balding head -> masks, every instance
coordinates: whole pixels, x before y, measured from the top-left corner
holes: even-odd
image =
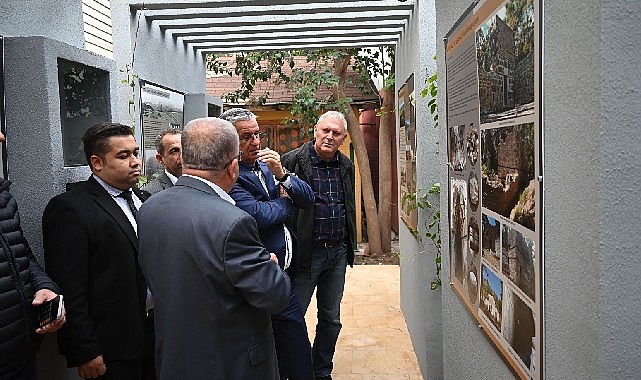
[[[212,171],[223,170],[229,163],[233,159],[238,156],[239,146],[238,136],[235,129],[232,124],[227,121],[216,118],[202,118],[190,121],[186,126],[182,135],[183,157],[183,167],[191,169]]]

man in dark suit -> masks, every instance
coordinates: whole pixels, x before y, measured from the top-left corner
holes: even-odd
[[[139,214],[140,263],[155,299],[156,346],[157,373],[160,380],[192,379],[227,380],[232,379],[278,379],[278,373],[270,315],[278,312],[287,306],[291,289],[289,278],[278,266],[276,256],[270,254],[260,242],[256,222],[251,216],[234,205],[228,194],[238,177],[238,137],[233,126],[226,121],[216,118],[193,119],[182,133],[183,156],[183,174],[174,186],[151,197],[142,207]],[[174,223],[166,223],[169,217]]]
[[[181,131],[174,129],[167,129],[161,133],[156,142],[156,148],[157,150],[156,159],[164,169],[157,177],[143,186],[142,189],[152,194],[164,190],[173,186],[182,173],[182,156]]]
[[[295,175],[291,175],[281,166],[279,154],[271,149],[261,149],[261,143],[264,139],[254,114],[248,110],[234,107],[224,112],[220,117],[232,123],[236,129],[239,136],[241,156],[238,179],[230,193],[237,206],[249,213],[257,222],[261,241],[269,251],[276,254],[279,264],[289,275],[293,283],[298,259],[298,249],[293,227],[286,223],[296,208],[310,208],[315,197],[310,186]],[[311,356],[311,347],[304,317],[296,291],[292,288],[288,307],[279,313],[272,315],[276,351],[281,379],[300,380],[310,380],[314,378]]]
[[[318,319],[312,351],[315,375],[317,380],[331,380],[331,373],[333,369],[333,357],[342,325],[340,321],[340,306],[344,289],[347,264],[353,267],[354,255],[353,246],[356,236],[356,216],[354,196],[354,166],[350,159],[338,150],[347,135],[347,122],[342,113],[335,111],[329,111],[320,116],[314,130],[314,140],[304,144],[282,156],[282,164],[310,185],[315,195],[314,206],[308,209],[297,210],[297,230],[301,246],[301,257],[296,284],[296,290],[300,297],[302,307],[305,313],[316,290]]]
[[[131,127],[113,123],[102,123],[90,127],[83,136],[84,151],[92,173],[88,180],[50,200],[43,214],[44,249],[46,270],[59,285],[63,294],[67,310],[67,325],[58,332],[59,351],[66,357],[68,367],[77,367],[80,377],[122,380],[129,379],[134,380],[154,378],[153,362],[142,365],[145,337],[153,337],[152,320],[146,318],[146,284],[138,263],[138,242],[136,234],[136,210],[148,196],[134,188],[140,174],[139,149]]]

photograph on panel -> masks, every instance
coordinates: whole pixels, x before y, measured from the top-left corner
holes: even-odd
[[[479,288],[478,279],[478,270],[476,265],[474,261],[469,261],[467,268],[467,278],[466,276],[467,285],[466,283],[470,303],[476,305]]]
[[[476,42],[478,69],[480,112],[480,119],[482,124],[534,113],[534,66],[535,60],[534,9],[533,0],[512,0],[507,2],[476,31]]]
[[[480,192],[479,185],[478,176],[476,172],[472,171],[469,175],[468,186],[468,198],[470,203],[470,207],[473,212],[476,212],[478,209]]]
[[[535,301],[535,248],[534,241],[526,237],[519,232],[503,224],[502,237],[502,273],[513,283],[520,289],[533,301]]]
[[[482,257],[488,264],[496,270],[500,270],[500,224],[496,219],[484,213],[482,215]]]
[[[532,365],[536,356],[535,349],[535,322],[533,313],[531,307],[514,292],[508,288],[504,294],[502,305],[504,318],[503,323],[503,335],[505,339],[523,363],[525,368],[532,372]]]
[[[488,267],[482,264],[482,275],[479,307],[484,314],[499,332],[501,331],[502,313],[502,280]]]
[[[158,137],[164,131],[170,129],[183,130],[183,118],[184,94],[143,81],[140,81],[140,91],[141,111],[143,156],[144,162],[144,175],[151,179],[163,172],[163,168],[156,158],[156,142]]]
[[[466,149],[469,162],[471,166],[476,166],[478,161],[479,151],[479,136],[477,131],[473,124],[474,123],[470,124],[470,129],[467,136],[467,140]]]
[[[464,170],[467,159],[466,149],[465,142],[465,136],[464,134],[466,126],[463,124],[455,126],[449,128],[449,158],[451,166],[454,171],[460,171]]]
[[[533,122],[504,127],[481,130],[482,201],[482,206],[495,212],[533,231],[535,230],[535,190],[536,186],[535,175],[534,151],[535,147]]]
[[[479,225],[476,216],[472,215],[469,219],[468,226],[468,255],[466,261],[466,283],[471,304],[476,303],[476,299],[478,284],[476,280],[476,265],[479,261]]]
[[[468,231],[467,222],[467,182],[464,180],[451,178],[450,201],[450,222],[451,230],[450,234],[451,246],[451,253],[453,262],[451,265],[454,270],[454,274],[461,284],[463,283],[464,269],[464,259],[467,254],[467,235]]]

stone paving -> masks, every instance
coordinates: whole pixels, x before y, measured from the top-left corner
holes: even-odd
[[[420,380],[422,377],[400,307],[400,267],[396,265],[358,265],[347,269],[345,292],[341,307],[341,318],[343,326],[338,342],[334,359],[333,380]],[[305,317],[312,340],[316,322],[316,304],[314,296]]]

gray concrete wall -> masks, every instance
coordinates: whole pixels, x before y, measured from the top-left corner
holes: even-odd
[[[0,4],[0,35],[7,37],[12,36],[41,36],[51,38],[79,48],[84,48],[84,37],[81,0],[2,0]]]
[[[641,17],[641,3],[616,1],[591,2],[570,1],[545,3],[545,119],[545,269],[546,373],[549,378],[638,378],[641,371],[641,305],[638,301],[641,285],[638,280],[641,266],[638,256],[641,225],[638,221],[641,177],[641,170],[635,159],[641,152],[640,120],[641,102],[639,91],[641,85],[639,52],[641,41],[637,20]],[[567,11],[573,11],[571,22],[559,15]]]
[[[641,16],[641,2],[568,0],[563,2],[546,2],[543,20],[538,24],[544,26],[542,97],[544,153],[543,249],[544,253],[544,340],[544,376],[551,379],[606,378],[637,378],[641,372],[641,324],[640,283],[641,261],[636,258],[641,226],[638,222],[641,174],[636,158],[641,152],[641,96],[641,65],[638,53],[641,49],[641,33],[636,22]],[[444,247],[442,303],[442,342],[430,340],[434,303],[424,299],[429,290],[419,293],[419,287],[427,288],[432,276],[425,246],[417,243],[401,222],[401,302],[424,376],[449,379],[514,378],[513,374],[462,303],[447,284],[450,270],[447,243]],[[420,1],[398,49],[397,80],[400,85],[413,70],[418,75],[416,83],[420,86],[425,60],[433,55],[423,47],[424,30],[414,25],[432,1]],[[446,78],[442,39],[470,4],[469,0],[435,1],[435,12],[439,78]],[[420,133],[417,172],[421,187],[433,177],[447,184],[447,171],[443,164],[445,156],[430,163],[428,152],[432,147],[429,136]],[[443,373],[431,374],[430,353],[442,349]],[[421,132],[421,115],[429,114],[424,102],[417,99],[417,123]],[[444,83],[440,80],[439,109],[445,108]],[[441,214],[447,215],[447,191],[441,197]],[[439,132],[441,147],[447,146],[444,123]],[[448,229],[442,225],[443,243],[449,240]]]
[[[399,221],[399,240],[401,255],[401,305],[424,379],[443,379],[441,299],[441,290],[430,291],[430,283],[436,276],[435,258],[436,250],[433,242],[425,237],[425,226],[423,222],[427,213],[419,209],[419,238],[413,236],[403,221]],[[442,155],[437,155],[438,130],[433,127],[433,120],[427,109],[429,98],[421,99],[420,92],[425,86],[425,78],[436,70],[436,63],[432,58],[436,53],[434,1],[423,1],[416,4],[410,21],[397,49],[396,64],[396,93],[413,72],[416,105],[417,160],[417,188],[425,190],[439,180],[439,170],[445,166]]]
[[[63,167],[63,159],[58,72],[58,58],[74,61],[112,73],[115,67],[113,61],[93,53],[45,37],[10,37],[5,39],[5,81],[6,127],[8,178],[13,182],[12,191],[18,202],[21,212],[22,225],[36,256],[42,263],[41,216],[48,199],[64,191],[66,182],[73,182],[86,179],[89,174],[88,167]],[[112,114],[117,83],[111,74],[110,83]]]
[[[601,170],[600,196],[603,203],[599,222],[600,242],[598,294],[600,307],[598,317],[601,325],[598,342],[601,348],[599,370],[602,378],[635,378],[641,375],[641,322],[641,304],[637,301],[641,290],[640,275],[641,263],[638,257],[641,228],[638,218],[641,213],[641,166],[635,160],[641,152],[641,76],[641,60],[639,54],[641,50],[641,30],[637,22],[641,17],[641,2],[607,1],[602,3],[601,12],[602,47],[599,55],[601,68],[601,106],[600,125],[601,145],[599,155]],[[556,373],[550,369],[548,373]]]
[[[545,281],[544,291],[545,343],[545,369],[550,378],[597,378],[599,373],[600,352],[606,352],[599,344],[599,331],[609,320],[600,321],[599,311],[604,305],[599,295],[599,282],[616,280],[610,276],[600,279],[600,262],[604,257],[599,243],[603,235],[615,230],[617,225],[601,225],[609,200],[603,198],[603,164],[601,154],[609,155],[616,152],[606,148],[603,131],[602,117],[611,112],[602,108],[602,72],[601,59],[602,49],[601,6],[596,2],[570,1],[556,4],[545,4],[544,75],[544,136],[545,140],[544,171],[544,215]],[[571,9],[573,13],[572,22],[558,14]],[[621,132],[627,127],[622,125]]]

